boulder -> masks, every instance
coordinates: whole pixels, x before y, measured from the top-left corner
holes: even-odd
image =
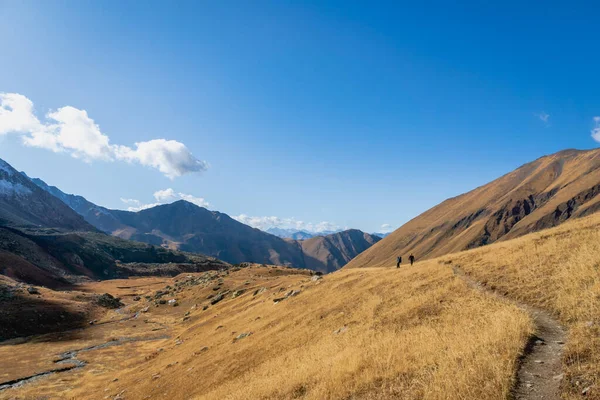
[[[120,298],[116,298],[110,294],[108,292],[97,297],[96,301],[98,305],[99,305],[106,308],[113,309],[119,308],[123,306],[124,305],[120,300]]]

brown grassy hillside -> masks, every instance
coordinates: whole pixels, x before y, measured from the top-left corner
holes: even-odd
[[[0,384],[79,362],[80,368],[50,374],[18,387],[0,390],[0,398],[173,399],[385,399],[390,398],[417,399],[505,399],[511,388],[517,360],[531,331],[531,322],[526,314],[510,304],[471,289],[447,268],[432,262],[417,268],[350,270],[337,272],[315,281],[307,271],[255,266],[228,273],[209,272],[204,274],[182,275],[175,279],[148,278],[110,281],[88,284],[82,290],[114,293],[122,297],[127,306],[122,310],[110,312],[82,331],[42,336],[0,347],[0,358],[13,368],[0,370]],[[167,292],[160,300],[177,298],[178,306],[158,305],[157,290]],[[210,305],[219,293],[226,293],[220,302]],[[138,302],[133,300],[136,294],[142,297]]]
[[[564,399],[600,399],[600,215],[596,214],[557,227],[520,238],[465,252],[444,256],[440,262],[459,266],[475,279],[508,296],[553,312],[568,329],[567,346],[563,361],[565,376],[562,387]]]
[[[370,266],[391,266],[399,254],[406,257],[412,252],[419,259],[430,258],[520,236],[527,233],[558,225],[571,218],[590,214],[600,209],[600,157],[600,149],[585,151],[567,150],[533,161],[494,181],[462,195],[447,200],[410,221],[368,250],[358,256],[348,264],[347,268]]]

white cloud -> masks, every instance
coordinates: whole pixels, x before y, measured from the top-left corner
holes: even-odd
[[[197,197],[187,194],[182,193],[178,193],[178,196],[182,199],[201,207],[209,207],[210,204],[203,198],[199,197]]]
[[[68,105],[46,115],[46,122],[41,122],[34,114],[33,102],[23,95],[12,93],[0,93],[0,136],[10,133],[22,134],[23,143],[28,146],[42,148],[57,152],[65,152],[76,158],[89,162],[97,160],[108,161],[123,161],[157,169],[171,179],[190,173],[205,171],[209,167],[207,163],[196,158],[183,143],[174,140],[158,139],[135,143],[135,148],[111,144],[108,136],[101,132],[100,128],[86,111]]]
[[[595,116],[593,119],[594,123],[594,127],[591,132],[591,135],[594,140],[598,142],[600,142],[600,116]]]
[[[545,124],[549,124],[549,121],[550,115],[545,112],[542,111],[542,112],[538,114],[533,114],[536,116]]]
[[[239,214],[241,215],[231,217],[244,224],[263,230],[266,230],[270,228],[276,228],[302,230],[315,233],[320,233],[326,231],[335,231],[340,229],[340,227],[332,222],[324,221],[317,223],[309,223],[293,218],[282,218],[274,216],[264,216],[260,217],[254,216],[249,216],[245,214]]]
[[[203,198],[179,192],[175,192],[172,188],[156,191],[153,195],[156,201],[155,203],[150,203],[146,204],[136,199],[131,199],[123,198],[119,199],[125,204],[128,205],[127,210],[135,212],[161,205],[167,204],[174,201],[181,200],[185,200],[198,206],[208,208],[210,204]]]
[[[176,198],[176,194],[174,190],[170,188],[164,190],[160,190],[154,193],[153,195],[157,202],[158,202],[162,203],[171,201]]]
[[[393,231],[392,225],[387,223],[385,223],[381,225],[380,229],[380,233],[388,233]]]

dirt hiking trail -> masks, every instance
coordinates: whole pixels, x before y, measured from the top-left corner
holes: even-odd
[[[486,287],[465,274],[458,266],[452,266],[454,274],[464,280],[467,284],[475,289],[509,301],[530,315],[535,325],[536,331],[529,341],[520,362],[512,397],[516,400],[560,400],[559,388],[563,375],[561,371],[561,362],[566,334],[561,325],[548,312],[522,303],[502,295]]]

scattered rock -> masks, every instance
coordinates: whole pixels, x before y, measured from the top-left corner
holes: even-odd
[[[179,305],[179,304],[177,300],[178,299],[172,299],[168,301],[168,304],[174,307],[180,306]]]
[[[274,303],[276,304],[290,297],[294,297],[298,295],[300,292],[300,290],[290,290],[284,297],[273,299]]]
[[[97,297],[96,301],[98,305],[99,305],[106,308],[113,309],[119,308],[123,306],[124,305],[120,300],[119,298],[115,298],[115,297],[108,293],[106,293]]]
[[[265,287],[262,287],[258,289],[253,293],[253,296],[257,296],[257,295],[261,294],[267,290]]]
[[[344,326],[338,329],[333,332],[335,334],[340,334],[346,332],[348,330],[347,326]]]
[[[39,290],[36,288],[32,286],[31,286],[27,288],[28,293],[33,295],[40,294]]]
[[[234,340],[233,342],[235,343],[237,341],[243,339],[252,335],[254,333],[252,332],[246,332],[239,334]]]
[[[163,305],[167,303],[168,302],[164,299],[160,299],[159,301],[160,302],[158,303]]]
[[[210,303],[211,303],[211,305],[217,304],[219,302],[224,299],[225,295],[229,293],[229,291],[225,291],[218,294],[218,295],[213,298],[212,299]]]
[[[244,293],[246,291],[243,289],[239,289],[241,290],[237,290],[232,293],[232,298],[234,298],[238,297]]]

